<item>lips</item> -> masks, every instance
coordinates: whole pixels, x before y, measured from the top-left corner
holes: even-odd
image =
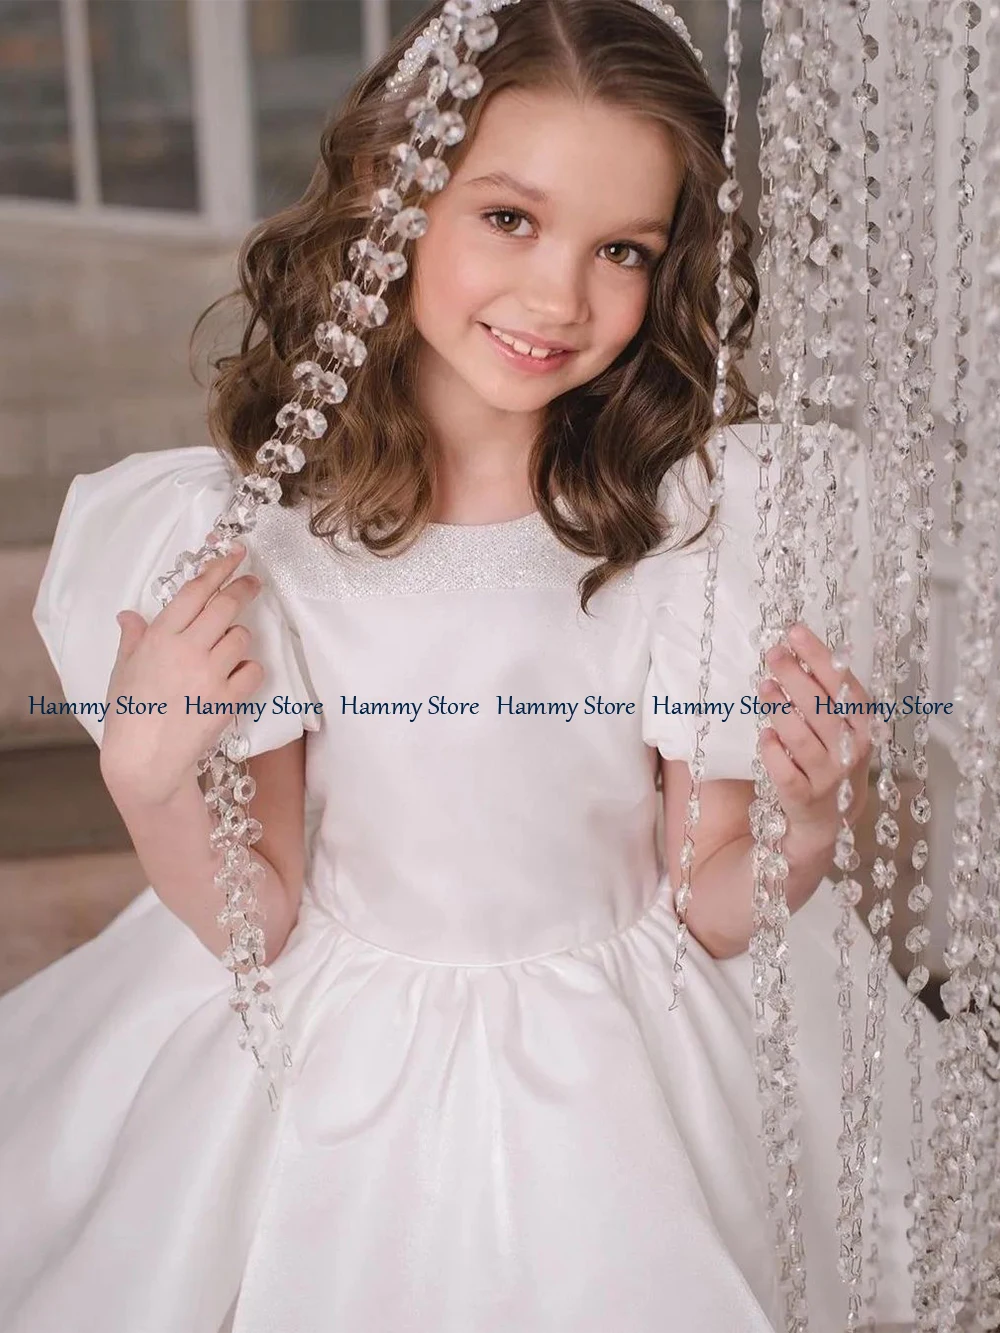
[[[507,363],[526,373],[533,374],[546,374],[562,366],[575,354],[572,350],[553,352],[544,357],[537,357],[516,351],[515,348],[495,335],[489,326],[480,324],[494,349],[502,356]]]
[[[485,326],[496,334],[501,334],[506,339],[510,339],[532,348],[545,351],[560,352],[569,352],[575,350],[567,345],[551,341],[520,330],[503,329],[498,326]]]

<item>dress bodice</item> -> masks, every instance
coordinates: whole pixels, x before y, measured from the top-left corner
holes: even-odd
[[[657,884],[655,755],[642,738],[642,693],[648,670],[649,622],[630,572],[611,580],[582,612],[576,584],[591,562],[562,545],[539,514],[493,525],[431,525],[404,554],[386,560],[357,546],[335,553],[310,534],[301,512],[276,508],[259,523],[254,547],[301,639],[310,690],[323,704],[323,726],[309,737],[306,781],[322,812],[314,846],[311,892],[350,929],[374,943],[422,958],[486,963],[522,957],[607,936],[632,923],[655,894]]]
[[[663,480],[663,504],[672,525],[664,544],[601,588],[582,612],[577,584],[592,561],[565,547],[539,513],[486,526],[430,524],[402,554],[378,557],[342,535],[335,546],[309,532],[309,507],[262,506],[245,561],[264,578],[264,588],[240,616],[253,634],[252,653],[265,667],[265,682],[251,701],[261,715],[242,719],[253,755],[307,735],[307,895],[313,905],[374,944],[422,959],[488,964],[604,939],[634,922],[655,897],[664,869],[658,846],[657,757],[690,759],[700,718],[670,710],[697,704],[708,540],[682,545],[707,514],[698,460],[689,457]],[[149,585],[185,549],[196,549],[225,507],[235,478],[227,461],[211,447],[132,455],[102,472],[73,479],[33,613],[70,700],[104,700],[118,641],[115,613],[128,606],[151,618],[160,611]],[[740,705],[755,695],[757,601],[753,495],[758,481],[757,424],[728,430],[708,700],[719,709],[703,742],[706,777],[750,778],[758,724]],[[86,713],[80,719],[100,744],[103,723]],[[870,646],[871,628],[859,625],[854,642]]]

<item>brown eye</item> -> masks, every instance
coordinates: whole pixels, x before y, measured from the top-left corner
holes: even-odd
[[[645,247],[631,244],[618,242],[619,243],[611,243],[605,248],[609,250],[615,249],[633,252],[637,257],[637,262],[628,264],[615,262],[615,266],[628,269],[647,268],[651,265],[652,255]]]
[[[516,225],[527,219],[525,214],[513,208],[499,208],[485,212],[482,216],[493,229],[505,235],[511,236],[515,234],[513,230],[508,230],[505,226],[497,224],[496,218],[514,219]]]

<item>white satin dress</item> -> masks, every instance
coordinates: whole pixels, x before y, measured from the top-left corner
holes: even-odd
[[[669,1013],[676,920],[658,838],[657,756],[690,757],[694,723],[652,712],[653,695],[696,701],[705,549],[657,552],[599,592],[584,618],[575,587],[589,560],[563,547],[539,514],[490,525],[430,525],[407,554],[386,561],[357,549],[338,553],[309,535],[302,507],[263,511],[247,557],[268,585],[243,616],[268,675],[257,699],[323,702],[323,718],[272,711],[245,726],[256,754],[307,734],[307,874],[299,920],[274,966],[277,1002],[296,1063],[275,1113],[227,1004],[231,975],[148,887],[100,934],[0,998],[0,1328],[6,1333],[759,1333],[782,1327],[764,1189],[747,956],[717,963],[692,939],[681,1007]],[[136,454],[71,484],[34,611],[69,701],[104,700],[123,607],[156,615],[149,584],[184,548],[197,548],[226,503],[232,474],[212,447]],[[841,1330],[846,1299],[836,1271],[839,1063],[832,888],[827,880],[791,924],[791,969],[797,987],[810,1329]],[[729,436],[711,698],[737,701],[731,719],[712,722],[706,778],[749,776],[757,729],[737,703],[753,693],[752,496],[757,477],[752,424]],[[880,1318],[906,1320],[909,1308],[905,1157],[910,1118],[900,982],[892,975],[884,1127]],[[424,702],[417,716],[344,711],[344,700]],[[584,715],[586,696],[637,703],[632,713]],[[498,712],[498,701],[577,704],[577,711]],[[432,714],[428,700],[479,701],[478,713]],[[870,939],[862,926],[857,957],[861,1009]]]

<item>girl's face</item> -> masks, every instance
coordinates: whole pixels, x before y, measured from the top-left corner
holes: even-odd
[[[585,104],[564,95],[509,89],[495,95],[483,113],[474,142],[446,188],[425,204],[431,226],[414,245],[413,317],[423,341],[422,364],[450,402],[471,392],[483,405],[502,412],[536,412],[553,399],[599,375],[626,347],[643,322],[653,266],[664,250],[683,175],[666,131],[635,115],[600,103]],[[556,343],[571,351],[542,362],[505,345],[490,332],[491,328],[535,346]]]

